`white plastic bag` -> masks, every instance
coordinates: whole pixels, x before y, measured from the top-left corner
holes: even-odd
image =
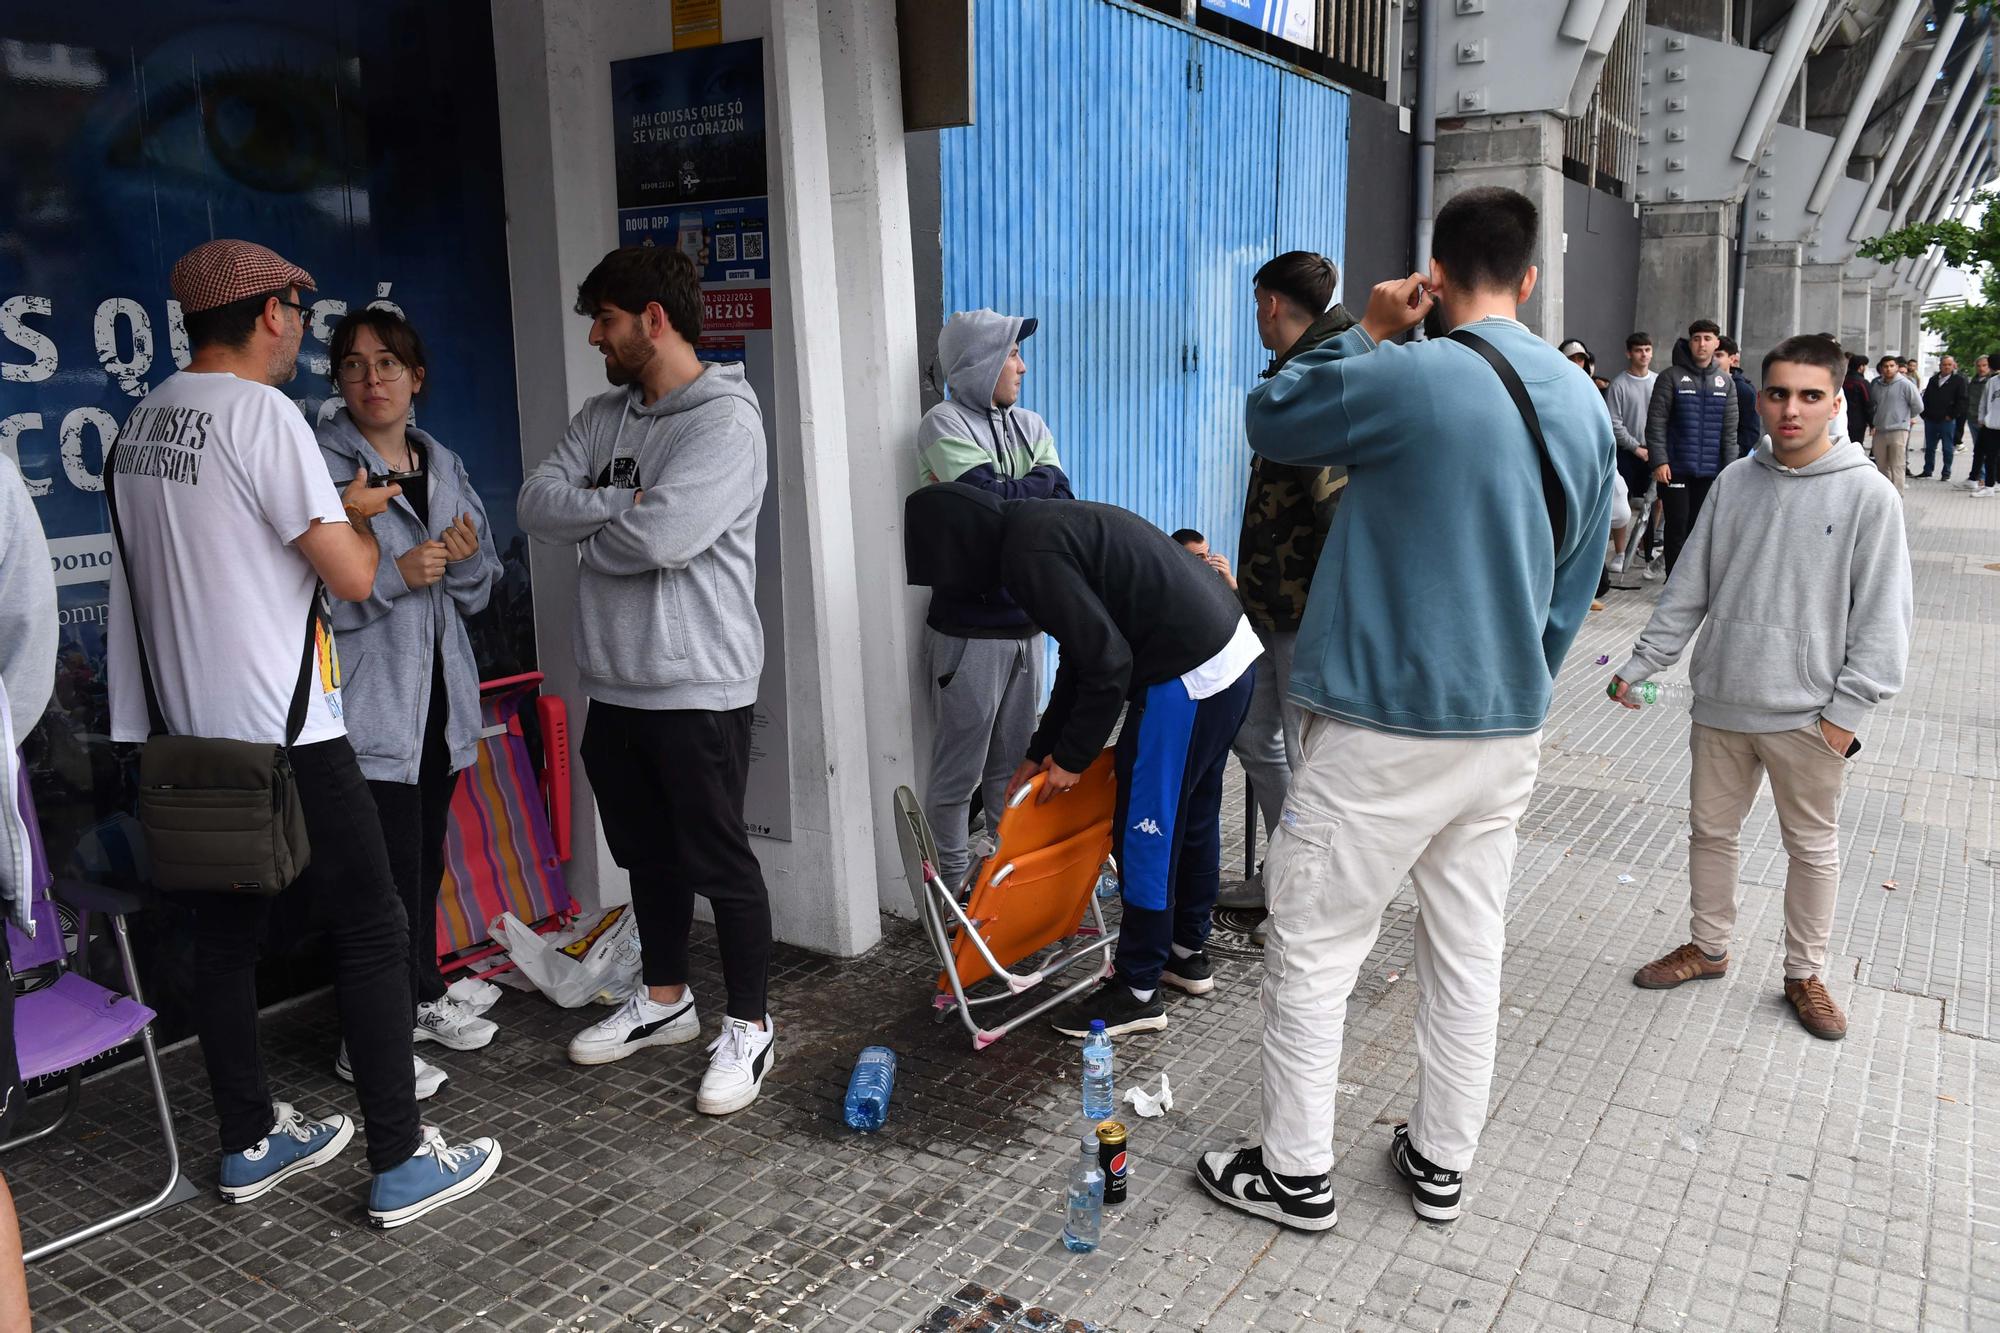
[[[620,905],[597,921],[550,936],[540,935],[509,912],[495,919],[491,927],[494,940],[503,945],[522,975],[553,1002],[568,1009],[593,1003],[619,1004],[639,985],[641,973],[640,941],[632,909]]]

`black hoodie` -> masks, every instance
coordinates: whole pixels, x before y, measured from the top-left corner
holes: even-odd
[[[1124,702],[1154,685],[1183,675],[1223,651],[1243,614],[1235,596],[1212,568],[1139,516],[1114,506],[1078,501],[1060,504],[1005,500],[971,486],[940,484],[921,488],[906,500],[904,535],[908,583],[965,594],[1003,589],[1060,645],[1060,662],[1052,696],[1025,758],[1037,761],[1052,754],[1058,766],[1082,772],[1104,747]]]

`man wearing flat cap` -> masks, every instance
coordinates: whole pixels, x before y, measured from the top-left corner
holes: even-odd
[[[342,723],[338,661],[320,589],[356,601],[371,591],[379,551],[369,523],[398,491],[358,473],[343,493],[333,487],[301,410],[276,387],[292,380],[308,313],[300,294],[315,287],[310,274],[258,244],[218,238],[195,248],[175,263],[170,280],[193,352],[187,367],[154,388],[131,413],[106,461],[105,479],[121,561],[112,581],[108,656],[114,740],[136,743],[160,733],[286,746],[311,848],[310,866],[287,890],[332,937],[341,1025],[363,1116],[372,1181],[367,1214],[375,1227],[396,1227],[485,1184],[502,1156],[491,1138],[448,1147],[436,1128],[420,1124],[414,1088],[406,926],[376,812]],[[307,1115],[272,1093],[259,1049],[255,969],[273,898],[217,888],[180,895],[194,915],[197,1026],[219,1124],[221,1198],[249,1204],[291,1176],[330,1162],[353,1137],[354,1124],[342,1114]]]

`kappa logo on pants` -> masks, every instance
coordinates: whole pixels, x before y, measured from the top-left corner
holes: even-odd
[[[1164,836],[1162,827],[1153,819],[1147,816],[1133,826],[1133,831],[1155,836]]]

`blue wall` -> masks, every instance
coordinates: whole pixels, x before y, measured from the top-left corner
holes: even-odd
[[[1243,399],[1269,358],[1255,334],[1250,280],[1265,259],[1299,247],[1342,260],[1346,236],[1347,94],[1169,21],[1105,0],[1043,0],[977,6],[977,124],[940,134],[940,196],[945,310],[988,306],[1042,320],[1023,352],[1031,366],[1022,402],[1046,416],[1079,497],[1127,506],[1165,529],[1194,526],[1234,560],[1249,463],[1241,425]]]

